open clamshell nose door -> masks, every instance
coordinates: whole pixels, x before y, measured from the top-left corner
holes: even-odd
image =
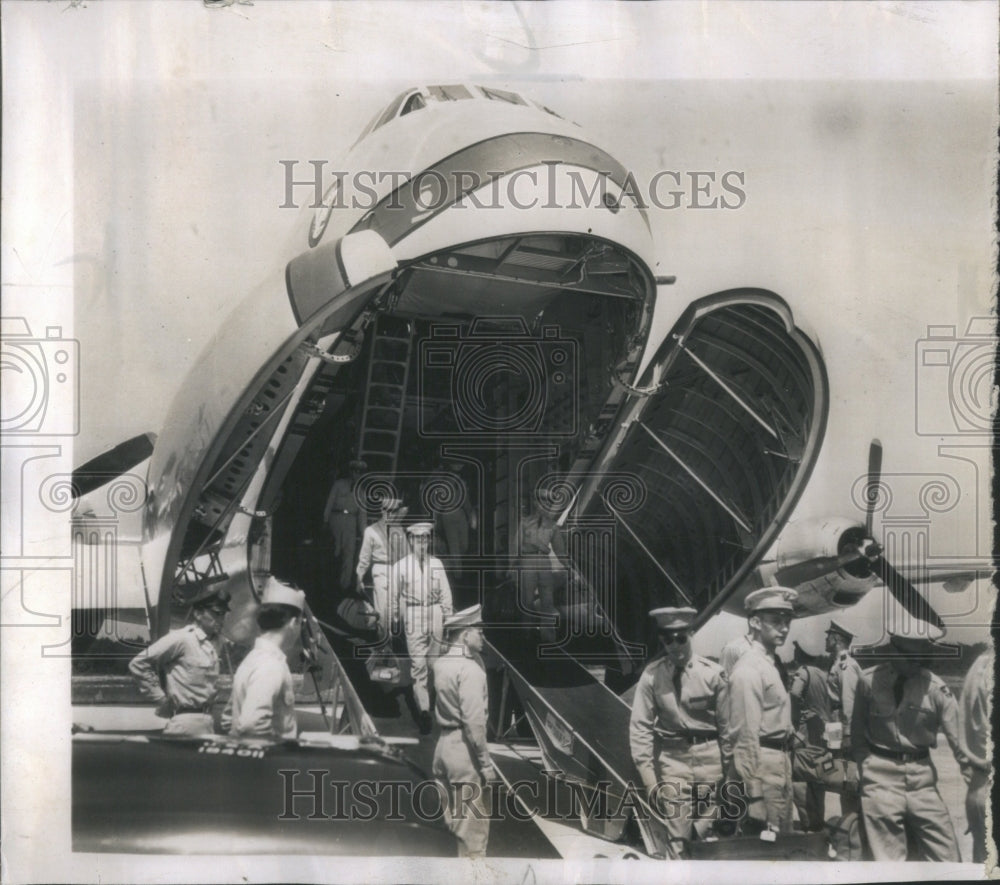
[[[194,588],[207,581],[226,581],[236,608],[240,599],[252,602],[245,544],[235,560],[223,563],[220,557],[230,546],[230,524],[240,514],[241,500],[257,493],[284,439],[288,420],[307,406],[301,402],[303,373],[318,370],[316,342],[345,331],[390,284],[397,265],[390,248],[376,231],[363,230],[299,255],[244,298],[224,322],[194,364],[172,404],[152,456],[143,529],[145,567],[152,599],[158,601],[153,633],[160,636],[170,628],[171,608],[182,607]]]
[[[577,498],[577,513],[584,518],[613,518],[616,529],[616,591],[613,618],[621,636],[642,637],[648,625],[647,611],[663,605],[695,606],[699,625],[726,604],[775,539],[799,499],[818,456],[826,425],[829,396],[825,367],[817,345],[794,321],[788,305],[773,292],[739,288],[696,300],[678,320],[618,414],[618,427],[608,438]],[[624,499],[614,483],[625,477],[631,493]]]

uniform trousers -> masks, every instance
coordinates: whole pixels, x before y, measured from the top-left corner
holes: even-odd
[[[166,724],[162,733],[167,736],[196,736],[214,733],[214,726],[213,717],[206,713],[177,713]]]
[[[690,839],[696,819],[714,820],[718,811],[716,804],[700,805],[698,818],[693,814],[692,785],[696,783],[712,785],[713,791],[722,778],[722,767],[718,743],[714,740],[694,745],[680,742],[665,744],[659,751],[656,762],[658,781],[666,785],[658,789],[658,804],[666,815],[666,827],[671,839]]]
[[[973,842],[973,855],[972,859],[974,863],[984,863],[986,859],[986,804],[989,792],[989,772],[983,769],[975,768],[972,773],[966,798],[966,808],[967,818]]]
[[[341,590],[351,590],[357,546],[357,532],[358,518],[356,514],[336,512],[330,515],[329,525],[333,541],[333,554],[339,561],[338,584]]]
[[[937,773],[930,759],[906,762],[885,758],[872,754],[864,762],[861,777],[861,803],[866,835],[875,861],[905,861],[907,856],[907,824],[926,861],[960,862],[958,844],[950,815],[936,786]]]
[[[759,765],[756,774],[761,786],[762,799],[751,803],[749,807],[749,816],[763,823],[768,823],[777,827],[779,831],[787,831],[791,829],[792,821],[792,795],[791,762],[788,752],[764,746],[760,748]]]
[[[414,697],[421,711],[430,711],[429,686],[429,658],[440,654],[443,645],[436,635],[441,635],[441,607],[436,604],[429,606],[408,606],[404,608],[403,623],[408,653],[410,658]]]
[[[482,778],[475,764],[472,751],[461,727],[442,730],[435,749],[432,768],[433,775],[443,784],[447,795],[444,801],[444,818],[446,826],[460,841],[459,856],[474,858],[485,856],[490,825],[489,808],[486,791],[491,788],[483,785]]]

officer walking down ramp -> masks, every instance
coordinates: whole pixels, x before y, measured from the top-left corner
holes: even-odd
[[[143,692],[159,704],[156,714],[170,718],[162,733],[175,736],[207,734],[215,730],[210,708],[216,696],[219,673],[219,662],[216,644],[229,606],[230,596],[227,590],[206,588],[191,600],[191,614],[193,623],[167,633],[130,661],[129,670]]]
[[[960,854],[952,820],[937,787],[937,774],[930,757],[930,749],[936,747],[938,731],[943,731],[967,783],[971,777],[969,761],[959,744],[957,701],[943,680],[923,665],[943,650],[937,643],[944,631],[913,619],[908,626],[889,631],[891,657],[885,662],[865,671],[859,684],[852,721],[853,752],[860,772],[861,804],[867,839],[875,861],[906,861],[908,832],[925,861],[960,862]]]
[[[444,784],[446,792],[446,824],[460,841],[460,855],[472,858],[485,858],[489,832],[489,806],[484,793],[496,776],[487,745],[486,730],[488,705],[486,672],[480,656],[483,646],[481,606],[475,605],[448,618],[444,625],[447,650],[433,663],[433,674],[436,691],[436,718],[440,733],[433,760],[433,775]]]
[[[267,738],[276,740],[293,739],[297,736],[293,682],[286,655],[300,639],[302,626],[302,617],[306,600],[304,592],[289,586],[271,577],[266,585],[256,619],[261,632],[254,645],[234,674],[230,703],[223,718],[223,727],[228,725],[231,735]]]
[[[405,553],[405,542],[399,522],[407,512],[401,499],[387,496],[381,501],[381,516],[376,522],[364,529],[356,570],[356,584],[359,595],[364,595],[363,579],[370,568],[373,582],[373,595],[372,602],[379,618],[379,633],[384,638],[387,634],[390,616],[390,582],[392,567]]]
[[[637,684],[629,728],[631,754],[653,807],[663,810],[669,836],[678,857],[684,857],[695,830],[692,809],[693,785],[697,783],[718,786],[723,774],[720,742],[727,729],[724,706],[720,701],[727,684],[725,672],[719,664],[692,652],[690,640],[691,623],[698,612],[693,608],[658,608],[649,613],[655,622],[662,653],[646,666]],[[716,813],[709,802],[698,816],[707,826]]]
[[[453,611],[450,585],[442,562],[429,554],[432,523],[415,523],[407,528],[412,551],[397,563],[393,598],[403,624],[411,666],[414,697],[420,711],[418,723],[422,734],[429,734],[432,728],[428,682],[428,660],[439,651],[443,637],[442,624]]]
[[[771,586],[752,592],[745,599],[748,620],[750,648],[738,659],[730,675],[728,717],[728,740],[733,756],[734,775],[746,785],[747,817],[742,824],[773,832],[790,831],[792,818],[792,791],[789,749],[792,735],[791,702],[776,663],[776,650],[786,640],[794,614],[793,603],[798,597],[795,590]]]

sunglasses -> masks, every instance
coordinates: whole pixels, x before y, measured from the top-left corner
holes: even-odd
[[[687,631],[661,631],[659,635],[662,642],[667,645],[676,643],[679,644],[683,644],[688,641],[689,635]]]

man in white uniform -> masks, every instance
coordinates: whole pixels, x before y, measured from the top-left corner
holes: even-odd
[[[287,655],[300,639],[306,594],[271,577],[264,590],[261,606],[257,614],[257,622],[261,632],[254,645],[234,674],[231,699],[223,718],[223,724],[232,735],[285,740],[295,739],[297,733],[292,676],[287,661]]]
[[[407,528],[412,551],[398,562],[394,570],[395,584],[393,596],[394,611],[402,621],[410,658],[414,697],[419,709],[418,723],[422,734],[429,734],[432,727],[428,681],[428,659],[439,652],[443,643],[443,621],[452,614],[452,596],[449,582],[442,562],[429,554],[432,523],[417,523]]]
[[[357,589],[363,596],[363,580],[366,573],[371,570],[373,585],[373,605],[379,617],[379,632],[382,639],[388,635],[390,612],[390,583],[392,567],[407,552],[402,529],[399,523],[406,513],[399,498],[386,497],[382,502],[380,519],[364,529],[356,572]]]

